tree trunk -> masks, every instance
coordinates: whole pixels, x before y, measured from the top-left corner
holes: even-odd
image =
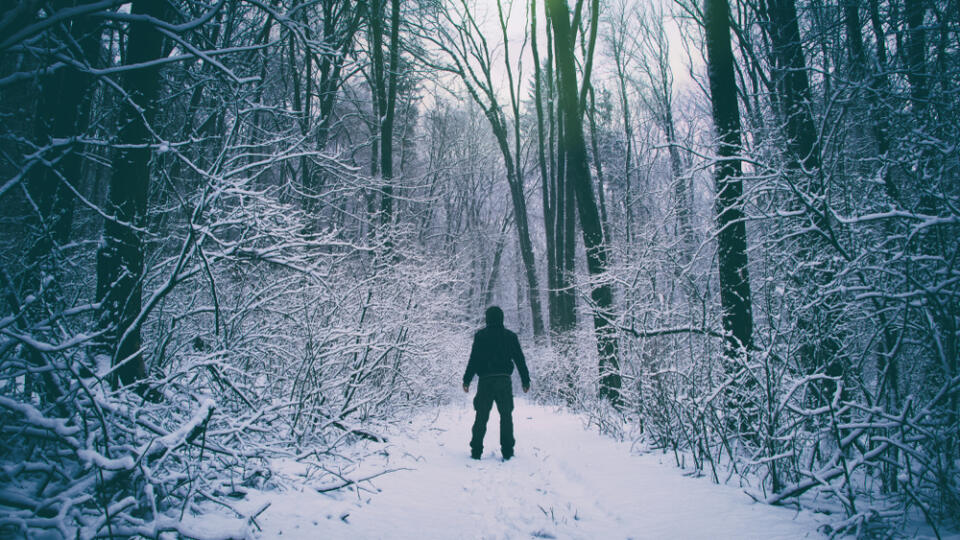
[[[534,101],[537,120],[538,166],[540,170],[542,201],[544,219],[547,265],[549,325],[552,334],[557,334],[562,330],[559,322],[558,275],[555,209],[556,203],[556,196],[553,184],[553,174],[556,168],[553,162],[552,151],[550,160],[551,169],[547,168],[546,144],[549,143],[551,151],[553,147],[552,136],[548,142],[544,123],[543,98],[543,88],[544,76],[541,70],[538,42],[536,0],[530,1],[531,32],[531,44],[534,66]],[[552,134],[553,124],[552,103],[548,103],[550,110],[550,128]],[[547,84],[552,86],[552,75],[548,65]],[[552,61],[552,55],[548,55],[548,62]]]
[[[821,174],[821,150],[811,108],[811,95],[794,0],[770,0],[766,8],[771,46],[773,78],[786,128],[787,144],[787,182],[795,182],[813,203],[808,203],[799,197],[795,208],[805,210],[817,233],[803,240],[797,254],[801,261],[816,263],[815,259],[824,252],[832,249],[824,238],[831,234],[831,225],[828,215],[826,191]],[[822,369],[830,377],[841,377],[847,369],[841,355],[843,338],[834,334],[838,316],[829,306],[836,305],[838,300],[835,294],[823,297],[798,317],[798,329],[810,336],[799,352],[802,364],[812,373]],[[817,284],[826,284],[833,280],[835,274],[829,263],[810,264],[811,270],[801,270],[798,286],[802,288]],[[831,400],[837,385],[833,380],[823,382],[824,400]]]
[[[679,257],[681,264],[685,265],[689,263],[695,252],[694,238],[692,222],[692,203],[688,178],[684,174],[682,161],[680,155],[672,111],[672,103],[667,102],[664,114],[664,127],[670,160],[673,183],[678,234],[680,238],[682,247]]]
[[[554,73],[551,67],[551,104],[552,116],[555,120],[556,142],[556,151],[554,167],[553,186],[555,203],[553,216],[556,252],[556,267],[552,270],[556,273],[557,319],[557,327],[561,333],[573,330],[576,326],[576,293],[573,285],[576,243],[575,236],[576,223],[574,193],[568,175],[567,153],[565,142],[565,119],[560,109],[561,105],[557,98],[560,85],[559,73]],[[551,65],[555,63],[551,49]],[[548,37],[552,37],[552,32],[548,32]]]
[[[925,110],[929,96],[929,89],[926,56],[926,30],[924,23],[926,9],[924,0],[904,0],[904,7],[907,26],[906,57],[907,77],[910,85],[911,97],[914,111],[917,115]]]
[[[30,258],[36,260],[48,254],[54,243],[63,244],[69,240],[73,222],[74,196],[65,183],[78,187],[81,179],[82,161],[79,150],[79,143],[74,143],[65,149],[65,153],[54,166],[35,167],[28,179],[28,191],[36,204],[43,222],[41,226],[43,233],[37,244],[30,251]],[[42,79],[37,109],[36,137],[43,144],[48,144],[57,139],[68,139],[84,133],[87,128],[91,97],[90,92],[92,76],[73,67],[65,67]],[[78,17],[64,21],[64,25],[68,31],[64,41],[72,40],[80,46],[80,61],[96,67],[100,49],[101,24],[95,19],[90,17]],[[57,11],[88,3],[90,1],[60,0],[53,4]]]
[[[120,146],[113,160],[106,211],[112,218],[105,220],[102,240],[97,262],[97,298],[100,303],[99,326],[105,333],[102,339],[103,352],[111,356],[113,365],[121,364],[116,371],[121,385],[128,385],[145,377],[146,371],[141,346],[139,314],[141,310],[144,267],[144,254],[141,232],[146,226],[147,197],[150,178],[149,163],[152,150],[145,146],[153,141],[149,127],[155,115],[160,83],[158,66],[149,66],[125,72],[122,84],[130,99],[123,104],[118,142]],[[151,23],[142,21],[130,22],[126,56],[127,64],[145,63],[162,56],[162,36]],[[149,0],[135,0],[130,13],[162,20],[164,3]]]
[[[319,121],[317,137],[317,147],[322,150],[326,147],[329,137],[330,124],[342,80],[343,65],[353,48],[354,36],[360,24],[361,3],[354,4],[351,8],[351,0],[343,0],[338,9],[335,2],[327,1],[323,2],[323,30],[322,41],[330,45],[333,52],[322,54],[318,65],[320,77],[317,90],[319,105]]]
[[[859,11],[859,0],[843,0],[842,3],[848,48],[850,78],[855,82],[866,82],[869,90],[866,94],[866,99],[869,109],[869,116],[872,120],[872,130],[877,147],[876,156],[886,156],[890,148],[888,111],[880,104],[877,96],[886,92],[885,76],[878,72],[870,73],[867,66],[872,65],[868,61],[864,46]],[[881,173],[887,195],[893,201],[902,204],[900,193],[891,173],[890,167],[881,164]],[[884,65],[885,55],[882,48],[878,47],[877,54],[878,65]]]
[[[378,105],[377,110],[378,116],[376,120],[379,126],[380,173],[382,178],[380,213],[380,224],[386,226],[392,224],[394,216],[393,177],[393,133],[397,91],[397,80],[399,68],[399,44],[400,0],[391,0],[391,22],[388,66],[384,64],[383,53],[382,0],[373,0],[370,5],[370,26],[371,26],[374,91]]]
[[[558,157],[563,163],[563,167],[558,167],[557,188],[562,195],[560,201],[558,230],[562,231],[558,241],[561,246],[561,252],[559,274],[560,278],[558,282],[560,289],[559,294],[561,299],[560,322],[561,329],[568,331],[573,330],[576,326],[576,301],[577,295],[574,285],[576,246],[576,195],[574,186],[575,180],[570,176],[572,168],[569,162],[572,154],[566,149],[567,143],[560,143],[563,148]],[[559,140],[566,140],[566,130],[565,125],[570,119],[560,120]],[[582,120],[579,116],[576,121],[578,126]],[[562,100],[559,106],[563,107]],[[558,89],[560,82],[558,78]]]
[[[506,165],[508,181],[518,237],[519,248],[528,287],[534,336],[540,338],[544,333],[533,249],[530,237],[526,204],[520,173],[514,165],[508,144],[507,135],[503,125],[488,114],[496,138]]]
[[[611,237],[609,219],[606,208],[604,180],[602,162],[600,155],[599,138],[596,115],[595,93],[592,86],[588,89],[589,109],[585,112],[588,116],[590,129],[591,147],[594,165],[597,172],[597,178],[596,195],[599,207],[600,219],[603,230],[603,237],[609,240]]]
[[[573,50],[573,39],[566,0],[545,0],[547,12],[553,29],[555,54],[560,83],[559,88],[560,107],[564,120],[564,145],[567,156],[567,177],[575,193],[587,258],[588,271],[592,277],[599,277],[607,271],[608,253],[594,196],[581,117]],[[619,370],[618,351],[615,329],[611,322],[612,290],[608,284],[595,285],[590,294],[594,303],[594,323],[598,347],[601,396],[616,404],[620,402],[621,379]]]
[[[633,150],[633,130],[629,99],[627,91],[627,83],[628,75],[626,71],[624,44],[626,37],[624,28],[610,30],[615,33],[614,42],[614,62],[616,70],[618,91],[622,113],[625,143],[623,176],[624,178],[626,198],[623,202],[624,209],[625,239],[628,245],[632,244],[633,235],[632,231],[633,223],[632,200],[632,184],[631,180],[633,168],[632,158]]]
[[[753,326],[744,216],[742,206],[741,162],[737,157],[741,148],[741,129],[729,26],[729,11],[727,0],[705,0],[705,23],[709,81],[713,114],[718,136],[718,160],[714,172],[717,195],[716,204],[719,283],[726,355],[733,362],[751,348]]]
[[[82,172],[82,162],[79,142],[72,142],[53,163],[34,166],[27,177],[26,189],[38,212],[40,233],[26,255],[27,267],[40,266],[37,270],[27,274],[24,288],[29,295],[45,289],[40,283],[42,273],[56,271],[54,260],[47,258],[57,246],[69,242],[72,230],[74,209],[74,196],[67,184],[79,188]],[[56,140],[66,140],[80,136],[87,130],[90,109],[92,76],[73,67],[64,67],[42,78],[36,111],[35,138],[40,145],[51,145]],[[74,42],[80,46],[78,61],[96,67],[100,48],[101,25],[91,17],[78,17],[63,23],[66,33],[62,43]],[[33,348],[23,347],[22,352],[31,365],[42,366],[43,362],[39,352]],[[58,11],[84,4],[75,0],[59,0],[52,5]],[[51,399],[56,397],[56,389],[45,372],[46,390]],[[32,393],[32,373],[25,376],[26,396]]]
[[[489,306],[493,303],[494,289],[499,276],[503,251],[506,243],[507,233],[507,228],[510,221],[508,215],[503,219],[494,249],[494,255],[487,283],[483,293],[483,307]]]
[[[781,114],[785,123],[790,162],[787,167],[796,171],[802,166],[806,172],[819,170],[821,161],[816,129],[812,118],[808,75],[802,45],[794,0],[768,0],[766,7],[768,22],[767,26],[771,44],[771,59],[774,83],[779,101]]]
[[[539,340],[543,338],[544,330],[540,300],[540,293],[532,244],[529,231],[524,188],[520,122],[520,106],[517,89],[514,83],[513,72],[510,61],[509,45],[510,41],[502,3],[498,0],[497,5],[504,51],[504,65],[508,79],[510,100],[514,119],[513,180],[510,185],[515,208],[517,209],[516,222],[520,239],[519,244],[524,265],[533,322],[533,335]],[[506,152],[503,158],[508,159]]]

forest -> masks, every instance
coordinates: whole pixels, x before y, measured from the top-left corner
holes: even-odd
[[[204,537],[184,517],[233,507],[246,490],[269,485],[278,457],[309,464],[331,490],[350,487],[348,448],[379,441],[410,416],[462,399],[458,382],[486,306],[499,305],[523,344],[533,381],[527,400],[579,413],[604,437],[635,442],[714,482],[741,486],[759,503],[829,514],[828,534],[870,538],[912,534],[909,523],[921,523],[938,538],[960,528],[960,5],[951,0],[15,0],[0,5],[0,536],[57,538]]]

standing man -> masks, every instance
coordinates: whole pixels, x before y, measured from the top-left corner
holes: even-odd
[[[496,401],[500,422],[500,442],[503,459],[507,460],[514,456],[514,444],[512,415],[513,403],[511,376],[515,364],[520,375],[523,391],[528,392],[530,385],[530,378],[522,351],[516,334],[503,326],[504,312],[498,306],[490,306],[485,313],[486,327],[476,332],[469,360],[463,379],[463,392],[469,392],[469,386],[474,374],[479,377],[478,388],[473,404],[477,414],[472,428],[471,455],[472,459],[481,459],[484,436],[492,405]]]

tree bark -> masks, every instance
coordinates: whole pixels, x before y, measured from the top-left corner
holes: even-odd
[[[544,126],[543,89],[544,76],[541,70],[538,41],[536,0],[530,0],[531,44],[534,66],[534,100],[537,122],[538,162],[541,178],[541,187],[546,246],[548,290],[548,308],[551,334],[558,334],[561,330],[559,319],[559,301],[557,293],[558,281],[558,272],[555,212],[556,199],[553,178],[553,174],[556,168],[553,162],[552,151],[550,161],[551,169],[547,168],[546,144],[550,145],[551,151],[553,146],[552,135],[549,140]],[[551,134],[553,129],[552,103],[547,104],[551,107],[550,124]],[[548,65],[547,85],[552,85],[550,70]],[[548,62],[552,61],[552,55],[548,55]]]
[[[39,259],[48,253],[54,244],[63,244],[69,240],[73,222],[74,196],[64,183],[69,183],[76,187],[81,179],[82,162],[79,150],[80,144],[75,142],[67,148],[57,164],[49,167],[35,167],[28,179],[28,191],[39,209],[43,234],[30,253],[31,259]],[[84,133],[87,128],[91,97],[90,92],[93,76],[74,67],[65,67],[42,79],[37,111],[36,135],[41,144],[49,144],[55,139],[68,139]],[[64,42],[67,50],[75,55],[79,61],[96,67],[100,46],[101,24],[91,17],[77,17],[63,22],[67,30]],[[88,3],[90,1],[60,0],[52,4],[57,11]],[[80,48],[77,52],[69,41],[74,41]]]
[[[777,91],[782,116],[785,122],[790,161],[787,166],[794,171],[802,167],[807,172],[819,170],[821,161],[819,144],[811,110],[809,83],[794,0],[768,0],[765,9],[768,21],[767,25],[771,43],[771,59],[774,84]]]
[[[796,252],[800,260],[813,263],[808,270],[801,270],[798,286],[802,288],[815,284],[825,284],[833,280],[835,273],[828,262],[815,261],[818,255],[832,249],[826,239],[832,234],[825,187],[820,169],[822,163],[821,150],[811,108],[811,93],[794,0],[769,0],[766,9],[771,47],[772,74],[786,128],[787,144],[787,181],[796,184],[804,194],[794,203],[797,209],[805,210],[817,234],[808,235]],[[799,350],[801,362],[811,373],[821,370],[833,377],[842,377],[847,368],[841,354],[843,340],[833,332],[838,317],[830,307],[838,302],[835,294],[829,294],[800,314],[797,325],[799,329],[809,337]],[[831,400],[837,386],[833,380],[823,382],[824,400]]]
[[[926,108],[929,96],[929,89],[926,56],[926,30],[924,23],[926,8],[924,0],[904,0],[905,17],[907,25],[906,56],[907,77],[910,85],[912,105],[915,113],[922,113]]]
[[[627,85],[628,78],[626,60],[627,23],[621,11],[618,21],[611,24],[611,31],[613,35],[610,40],[617,80],[617,87],[621,110],[625,142],[623,175],[625,188],[625,199],[622,203],[624,212],[624,236],[628,245],[632,244],[633,236],[632,185],[633,163],[633,129]]]
[[[508,34],[507,23],[503,10],[502,3],[498,0],[497,6],[504,50],[504,65],[508,79],[510,100],[514,119],[514,147],[513,152],[514,166],[513,181],[510,186],[515,208],[519,209],[516,221],[519,233],[522,226],[519,242],[528,286],[528,292],[533,322],[533,332],[536,339],[542,339],[544,332],[540,299],[540,293],[533,250],[528,225],[524,187],[520,123],[520,106],[517,88],[514,83],[513,70],[511,66],[509,48],[510,39]],[[506,152],[503,158],[508,159]]]
[[[597,172],[596,193],[599,209],[601,225],[602,225],[604,238],[611,239],[610,225],[606,207],[604,179],[600,152],[598,128],[596,120],[596,114],[595,92],[592,86],[588,89],[589,109],[585,112],[589,120],[591,145],[594,167]]]
[[[160,82],[159,67],[151,66],[125,72],[122,83],[128,97],[123,104],[118,142],[120,146],[113,160],[108,196],[107,211],[111,218],[106,220],[97,262],[97,298],[100,303],[99,328],[104,331],[103,352],[111,357],[113,366],[120,364],[116,371],[121,385],[128,385],[145,377],[146,371],[141,345],[139,316],[142,302],[142,283],[144,275],[144,250],[141,235],[146,226],[147,197],[150,180],[149,163],[152,151],[147,145],[154,141],[149,126],[155,117]],[[143,21],[130,22],[126,56],[127,64],[140,64],[162,56],[162,36],[151,23]],[[151,0],[135,0],[130,13],[162,20],[164,3]]]
[[[360,25],[361,2],[355,3],[351,8],[351,0],[344,0],[340,3],[328,0],[323,2],[323,42],[329,44],[333,52],[328,54],[322,54],[318,65],[320,77],[317,90],[319,102],[319,121],[317,143],[319,149],[324,149],[328,141],[330,125],[339,90],[343,82],[342,72],[345,61],[352,49],[355,35]]]
[[[752,343],[753,320],[749,279],[745,224],[741,198],[742,194],[741,163],[738,157],[741,147],[741,129],[729,26],[729,8],[726,0],[705,0],[705,21],[708,74],[714,120],[718,137],[718,160],[714,172],[717,195],[716,204],[719,283],[726,356],[733,361],[750,349]]]
[[[859,10],[859,0],[843,0],[842,3],[848,48],[850,78],[855,82],[866,82],[869,90],[866,95],[874,138],[877,144],[876,155],[885,157],[890,149],[889,122],[886,109],[879,103],[878,96],[886,92],[886,83],[884,75],[878,72],[871,73],[868,69],[869,64],[864,45]],[[902,205],[900,192],[892,176],[890,168],[881,164],[880,167],[886,193],[890,199]],[[877,66],[885,64],[885,54],[882,48],[877,48]]]
[[[528,224],[528,216],[521,174],[517,169],[511,157],[506,131],[501,123],[495,120],[488,114],[496,138],[505,162],[518,237],[519,248],[528,287],[534,336],[540,338],[544,332],[539,296],[535,262]]]
[[[559,88],[560,107],[564,122],[564,145],[567,156],[567,177],[575,193],[587,258],[588,271],[592,277],[599,278],[607,271],[608,254],[592,185],[581,115],[575,68],[573,35],[571,30],[569,12],[565,0],[545,0],[546,10],[553,29],[555,54],[560,83]],[[594,305],[594,322],[599,358],[600,382],[600,395],[615,404],[619,404],[621,383],[615,328],[611,322],[612,292],[610,284],[603,283],[594,286],[591,295]]]
[[[491,70],[491,54],[482,31],[469,13],[467,4],[463,3],[464,13],[462,22],[447,19],[457,31],[457,36],[450,36],[443,32],[447,41],[434,41],[449,54],[455,65],[445,69],[458,75],[463,81],[470,96],[484,111],[504,161],[513,209],[521,258],[528,287],[534,338],[542,338],[544,330],[534,254],[529,229],[519,149],[515,152],[510,149],[507,121],[493,85]],[[505,67],[510,81],[511,102],[514,113],[514,122],[520,122],[516,89],[512,85],[512,70],[507,63]],[[501,11],[501,27],[503,35],[506,40],[506,25]],[[519,129],[514,127],[515,136],[519,135]],[[510,62],[509,56],[505,56],[505,62]]]
[[[382,0],[371,0],[369,20],[371,26],[374,91],[378,105],[377,109],[379,132],[379,170],[382,180],[381,187],[380,224],[385,227],[393,223],[394,216],[393,175],[393,136],[397,91],[399,50],[400,0],[391,0],[390,37],[388,65],[384,64],[383,51]]]

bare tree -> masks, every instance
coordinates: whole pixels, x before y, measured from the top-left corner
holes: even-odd
[[[674,77],[670,63],[670,45],[665,25],[669,15],[661,4],[655,3],[647,10],[634,12],[634,20],[641,31],[633,35],[638,45],[634,48],[644,58],[636,64],[646,80],[639,93],[663,134],[669,157],[670,169],[673,179],[674,210],[676,217],[677,232],[682,244],[681,263],[685,265],[691,258],[696,247],[693,240],[690,178],[685,174],[674,114]]]
[[[539,289],[534,255],[528,223],[519,135],[519,95],[514,85],[521,82],[514,78],[508,46],[506,19],[502,4],[498,1],[498,20],[505,49],[503,61],[508,80],[513,120],[514,144],[511,150],[508,121],[497,94],[492,75],[494,57],[487,40],[472,12],[471,4],[466,0],[461,0],[457,8],[440,9],[436,14],[438,18],[434,27],[427,31],[424,38],[440,49],[450,61],[431,64],[434,68],[456,75],[464,85],[471,98],[483,109],[500,149],[505,164],[519,246],[527,281],[534,335],[539,339],[544,333]]]
[[[545,0],[546,11],[553,29],[554,46],[559,77],[559,102],[564,121],[564,134],[563,145],[566,153],[567,177],[574,188],[587,257],[588,270],[594,279],[602,279],[608,264],[608,252],[594,196],[582,123],[581,102],[574,60],[574,39],[568,7],[565,0]],[[613,302],[611,286],[607,283],[594,283],[591,294],[594,305],[594,321],[600,365],[600,394],[615,404],[619,403],[621,383],[617,345],[611,310]],[[590,76],[588,71],[583,74],[585,79]]]
[[[385,65],[383,54],[383,25],[384,13],[382,0],[372,0],[369,7],[368,21],[371,37],[372,76],[378,126],[379,152],[379,170],[383,180],[380,210],[381,225],[390,225],[394,220],[393,166],[393,141],[398,82],[400,41],[399,35],[400,17],[400,0],[391,0],[389,57]]]
[[[742,193],[741,166],[739,157],[741,146],[741,131],[737,93],[733,69],[733,56],[730,41],[729,8],[726,0],[705,0],[704,12],[709,78],[714,118],[718,139],[718,158],[714,174],[717,190],[716,200],[718,261],[723,330],[725,334],[727,355],[733,364],[752,347],[753,324],[750,287],[747,265],[746,229],[742,205]]]
[[[557,112],[556,87],[552,34],[549,23],[545,29],[548,40],[547,56],[542,67],[538,44],[536,0],[531,0],[530,9],[532,54],[534,62],[534,102],[537,120],[538,164],[541,174],[541,188],[546,248],[550,328],[556,340],[576,326],[576,295],[573,285],[573,277],[575,262],[575,230],[576,218],[572,185],[566,176],[565,153],[558,140],[562,143],[562,128],[560,116]],[[544,116],[544,103],[548,112]]]
[[[150,182],[149,162],[151,155],[151,145],[158,141],[151,131],[160,87],[159,68],[150,66],[127,71],[123,79],[124,101],[119,140],[121,145],[113,161],[108,194],[108,215],[104,222],[103,238],[97,260],[97,299],[100,304],[99,325],[104,335],[102,342],[121,383],[127,385],[144,378],[146,374],[141,338],[141,316],[144,270],[143,236],[146,231],[147,194]],[[127,64],[136,66],[149,63],[162,56],[163,36],[152,23],[135,19],[130,24],[126,55]],[[163,4],[147,0],[132,3],[131,15],[163,20]]]
[[[631,38],[631,12],[627,1],[621,0],[615,4],[608,16],[608,31],[604,33],[614,65],[622,124],[624,132],[624,160],[622,174],[625,188],[624,193],[625,199],[622,203],[625,217],[625,237],[628,243],[632,242],[634,236],[633,195],[633,180],[635,172],[634,153],[634,129],[628,87],[631,77],[631,61],[634,57],[636,41]]]

